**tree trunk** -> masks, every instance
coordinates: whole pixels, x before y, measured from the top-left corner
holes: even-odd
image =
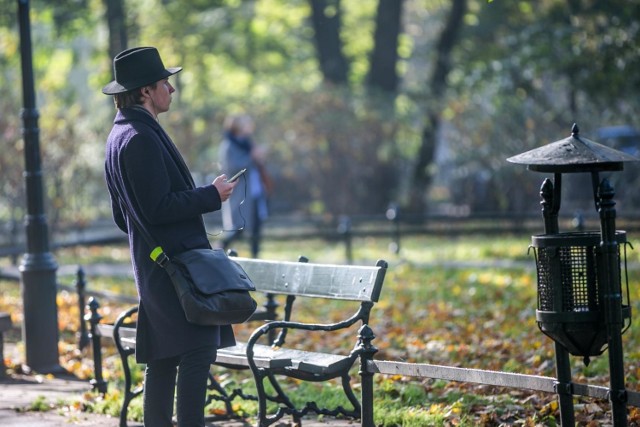
[[[410,193],[409,210],[415,213],[424,213],[426,206],[425,195],[430,185],[432,177],[428,169],[429,165],[433,163],[441,121],[441,111],[443,107],[444,96],[447,85],[446,80],[451,68],[451,53],[456,43],[462,27],[462,21],[467,8],[467,0],[452,0],[452,6],[445,26],[438,41],[434,67],[429,85],[430,89],[429,103],[426,107],[425,122],[422,133],[422,139],[414,171]]]
[[[126,19],[124,5],[124,0],[103,0],[106,8],[107,21],[109,33],[109,54],[110,58],[114,58],[119,53],[126,49],[128,44],[127,36]]]
[[[572,117],[578,117],[578,101],[577,103],[578,90],[576,86],[576,80],[575,76],[580,73],[581,70],[576,66],[576,61],[570,60],[566,71],[569,88],[568,86],[569,109]],[[575,29],[573,27],[573,22],[570,18],[570,16],[580,16],[581,12],[580,0],[569,0],[567,1],[570,14],[565,17],[566,28],[571,29],[572,33]],[[565,53],[572,56],[576,55],[571,51]],[[576,39],[575,43],[579,43]]]
[[[342,43],[340,39],[341,15],[340,0],[310,0],[312,12],[312,21],[314,29],[317,54],[321,70],[326,81],[339,84],[343,84],[347,83],[348,71],[348,64],[342,50]]]
[[[367,81],[370,87],[377,88],[387,92],[396,92],[398,84],[397,64],[398,58],[398,39],[401,29],[402,0],[379,0],[376,17],[376,27],[374,37],[374,48],[371,57],[370,68]]]

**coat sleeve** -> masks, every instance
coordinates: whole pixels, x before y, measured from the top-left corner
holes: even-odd
[[[120,206],[118,202],[112,198],[111,202],[112,206],[112,214],[114,221],[120,230],[126,233],[128,232],[127,226],[124,215]]]
[[[122,153],[123,174],[125,183],[129,188],[129,196],[132,200],[127,201],[138,208],[139,212],[150,224],[159,225],[191,219],[200,215],[220,209],[221,201],[217,190],[212,184],[195,188],[189,188],[182,176],[179,168],[157,141],[143,134],[138,134],[130,140]]]

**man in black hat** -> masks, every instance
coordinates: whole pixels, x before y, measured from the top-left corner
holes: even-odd
[[[128,235],[135,278],[139,299],[139,309],[136,333],[136,361],[146,364],[144,384],[144,424],[148,427],[172,427],[174,389],[177,393],[176,413],[179,427],[203,427],[208,372],[218,349],[236,344],[231,326],[199,326],[187,322],[168,274],[150,258],[153,246],[135,224],[140,224],[168,256],[190,249],[210,247],[203,221],[202,214],[220,209],[222,202],[228,199],[236,183],[227,183],[225,174],[216,177],[212,184],[196,187],[189,170],[177,148],[158,122],[158,115],[169,110],[174,89],[168,78],[183,68],[165,68],[157,50],[152,47],[138,47],[123,51],[113,59],[115,80],[103,87],[103,93],[113,96],[118,110],[106,146],[105,176],[112,203],[113,217],[118,227]]]

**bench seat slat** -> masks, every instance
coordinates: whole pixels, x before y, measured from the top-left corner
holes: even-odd
[[[292,365],[291,359],[287,357],[286,353],[279,350],[275,350],[269,346],[265,345],[254,345],[254,352],[256,365],[262,368],[281,368],[288,367]],[[235,346],[219,349],[217,353],[216,363],[239,366],[249,366],[246,355],[247,344],[243,342],[238,342]]]
[[[120,340],[122,346],[132,349],[136,349],[136,329],[133,327],[126,327],[124,326],[119,328]],[[110,338],[115,340],[114,334],[115,326],[111,324],[103,324],[101,323],[97,325],[97,332],[99,336]]]
[[[128,347],[132,349],[135,349],[136,347],[136,341],[135,336],[133,337],[121,337],[120,341],[123,346],[124,347]]]
[[[98,323],[96,326],[97,332],[99,336],[109,338],[113,338],[114,325],[110,324],[102,323]]]
[[[348,356],[337,355],[283,348],[275,349],[269,346],[257,344],[254,347],[254,360],[257,366],[261,368],[277,369],[280,368],[292,369],[314,374],[318,374],[323,375],[332,372],[348,369],[352,363]],[[238,343],[236,346],[222,349],[219,349],[216,363],[230,365],[249,366],[246,355],[246,343]]]
[[[351,362],[347,356],[329,354],[283,348],[275,349],[268,345],[254,345],[254,359],[258,367],[274,369],[279,368],[289,368],[315,374],[324,374],[350,366]],[[249,366],[246,355],[246,343],[240,342],[234,346],[218,350],[216,363],[237,366]],[[121,343],[125,347],[135,349],[136,345],[135,334],[135,328],[120,328]],[[101,327],[101,332],[111,333],[107,336],[113,337],[113,327]]]
[[[296,351],[299,355],[293,357],[293,366],[296,370],[310,373],[324,375],[335,372],[339,372],[350,368],[353,362],[348,356],[311,352],[304,352]]]

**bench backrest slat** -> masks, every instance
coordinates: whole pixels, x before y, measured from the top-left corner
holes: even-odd
[[[386,262],[380,260],[374,267],[358,266],[275,261],[233,257],[242,266],[254,283],[258,291],[268,293],[349,300],[378,302],[387,266]]]

